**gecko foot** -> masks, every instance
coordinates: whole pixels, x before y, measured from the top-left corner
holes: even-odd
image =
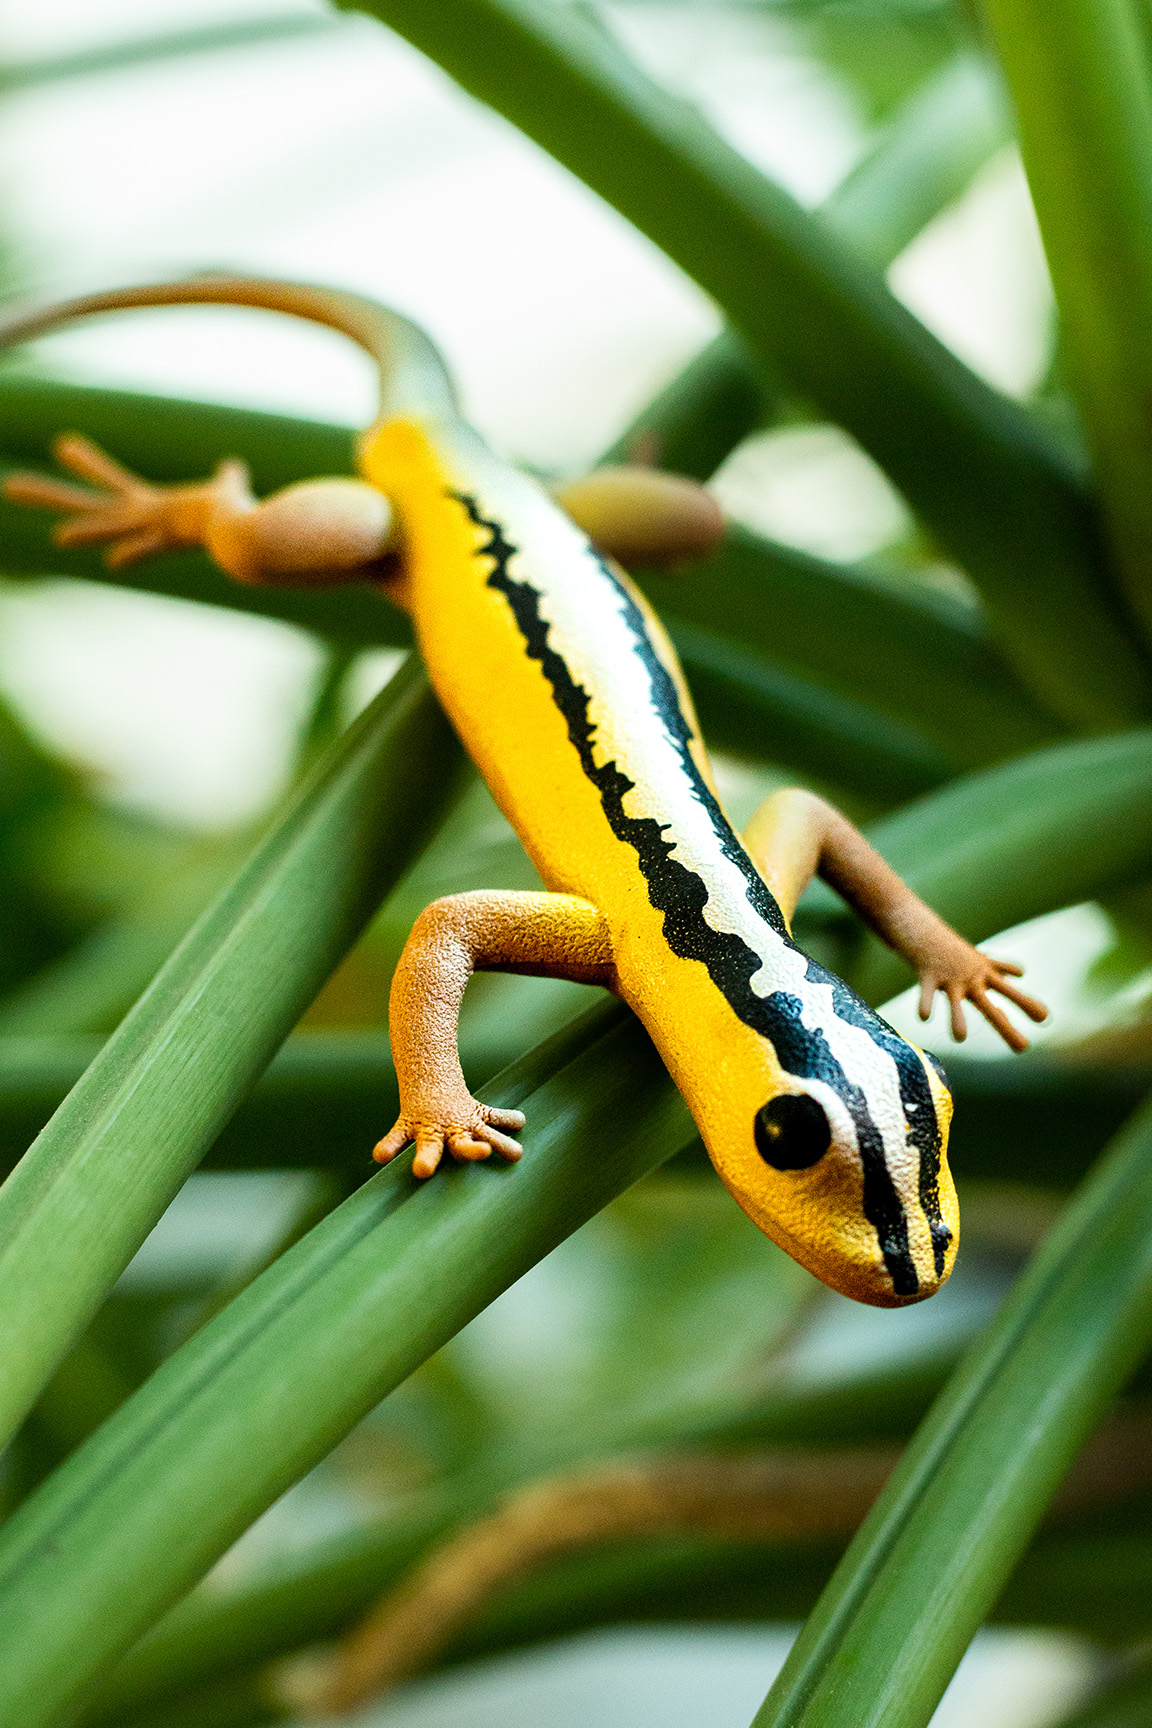
[[[84,487],[35,473],[13,473],[6,478],[2,491],[10,501],[26,506],[65,512],[65,519],[52,531],[55,542],[62,546],[107,544],[106,561],[111,568],[120,568],[166,550],[201,544],[205,520],[214,503],[223,496],[248,499],[248,476],[245,464],[234,459],[220,463],[211,479],[200,484],[155,486],[122,466],[90,439],[80,434],[64,434],[55,441],[52,452],[59,464],[90,484]]]
[[[1016,1053],[1028,1049],[1028,1040],[989,997],[988,991],[996,991],[1022,1010],[1031,1021],[1039,1024],[1048,1018],[1048,1007],[1008,982],[1009,978],[1021,976],[1023,969],[1015,963],[994,960],[949,930],[943,938],[937,938],[932,956],[924,960],[919,969],[920,985],[919,1018],[925,1022],[930,1016],[936,991],[942,992],[948,1000],[952,1035],[958,1043],[965,1040],[967,1033],[963,1004],[970,1001]]]
[[[380,1163],[390,1162],[409,1141],[417,1145],[412,1174],[420,1178],[431,1176],[439,1166],[445,1151],[458,1161],[469,1162],[487,1159],[494,1150],[511,1163],[522,1156],[522,1146],[505,1133],[504,1129],[521,1130],[526,1122],[523,1113],[515,1110],[502,1110],[483,1105],[466,1093],[447,1108],[404,1111],[396,1124],[373,1150],[373,1158]]]

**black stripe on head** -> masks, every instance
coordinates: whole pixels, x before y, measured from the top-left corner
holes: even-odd
[[[803,1025],[800,998],[781,990],[763,998],[751,989],[751,979],[762,967],[761,957],[737,934],[714,930],[702,916],[709,894],[703,879],[672,855],[677,843],[664,838],[668,826],[651,817],[630,817],[622,801],[635,784],[613,761],[597,764],[592,749],[596,728],[590,717],[590,696],[549,641],[550,626],[540,613],[541,590],[511,575],[510,564],[517,551],[498,522],[484,517],[474,496],[450,493],[489,538],[476,552],[493,560],[486,584],[506,597],[530,657],[539,662],[587,779],[595,786],[612,833],[635,850],[652,906],[664,914],[663,932],[671,950],[680,958],[699,961],[741,1022],[769,1041],[786,1073],[826,1083],[846,1105],[854,1123],[863,1173],[863,1212],[874,1228],[894,1290],[900,1296],[914,1295],[920,1287],[909,1246],[907,1219],[887,1165],[882,1140],[862,1089],[850,1081],[820,1030]],[[607,562],[597,559],[618,597],[623,617],[649,680],[654,706],[677,753],[692,793],[708,814],[722,852],[743,874],[751,907],[785,944],[802,954],[791,940],[780,908],[733,831],[690,751],[693,733],[683,713],[675,683],[653,646],[641,609]],[[808,978],[832,984],[834,1011],[847,1022],[866,1031],[889,1052],[894,1043],[915,1060],[915,1053],[839,980],[807,958]],[[898,1061],[903,1097],[905,1070]],[[942,1251],[937,1251],[937,1271],[942,1270]]]
[[[919,1199],[930,1229],[936,1274],[942,1275],[952,1233],[942,1217],[939,1192],[939,1173],[942,1149],[940,1128],[935,1103],[922,1061],[915,1049],[838,977],[809,959],[807,970],[808,978],[831,986],[836,1017],[863,1030],[891,1057],[896,1066],[909,1139],[919,1154]],[[942,1066],[929,1056],[944,1085],[948,1084]]]

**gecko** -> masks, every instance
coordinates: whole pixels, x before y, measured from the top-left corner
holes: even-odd
[[[215,304],[259,307],[335,327],[366,350],[379,369],[380,411],[357,441],[357,475],[300,482],[258,501],[242,461],[225,459],[204,483],[154,487],[78,433],[57,440],[56,458],[87,486],[32,473],[8,476],[9,500],[66,513],[54,532],[59,544],[105,543],[109,564],[121,566],[178,547],[201,546],[225,573],[251,584],[371,582],[408,614],[437,697],[541,878],[542,892],[473,891],[437,900],[417,918],[394,974],[388,1012],[401,1115],[373,1152],[384,1163],[414,1141],[413,1175],[428,1179],[444,1160],[519,1159],[524,1114],[480,1103],[466,1087],[457,1052],[457,1015],[471,975],[486,968],[574,980],[610,989],[638,1015],[686,1102],[717,1172],[736,1201],[766,1234],[828,1286],[866,1304],[897,1307],[931,1296],[949,1276],[958,1244],[958,1205],[946,1153],[952,1102],[942,1067],[796,944],[790,924],[801,892],[817,873],[919,974],[923,1019],[939,990],[949,999],[953,1035],[963,1037],[966,999],[1018,1050],[1027,1042],[988,992],[997,991],[1038,1022],[1047,1009],[1010,982],[1022,969],[976,950],[921,901],[834,806],[802,787],[773,793],[739,835],[726,817],[677,656],[655,613],[615,559],[633,544],[619,483],[598,525],[595,473],[561,506],[542,485],[493,452],[464,419],[446,366],[430,338],[408,318],[355,293],[240,277],[195,277],[183,282],[94,294],[11,320],[0,329],[4,347],[90,314],[145,306]],[[709,496],[693,530],[689,482],[653,474],[657,543],[661,511],[708,539]]]

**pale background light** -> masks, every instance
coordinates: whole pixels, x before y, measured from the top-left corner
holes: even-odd
[[[477,106],[405,44],[363,19],[327,32],[9,94],[0,110],[0,227],[15,240],[14,273],[28,290],[47,294],[216,266],[315,279],[364,290],[416,316],[445,348],[474,420],[502,450],[541,469],[574,470],[594,459],[639,405],[719,327],[708,299],[623,220],[498,118]],[[43,736],[96,771],[115,799],[194,827],[229,826],[261,809],[281,784],[318,665],[314,644],[288,627],[87,585],[57,583],[0,594],[0,685]],[[531,1722],[534,1728],[688,1723],[713,1728],[745,1722],[785,1648],[785,1633],[699,1631],[683,1635],[627,1634],[430,1683],[372,1721],[404,1728]],[[734,6],[688,4],[614,7],[609,16],[635,51],[703,108],[728,138],[808,204],[819,202],[865,148],[865,127],[850,92],[809,56],[786,20]],[[372,411],[371,369],[338,337],[249,314],[153,313],[60,335],[38,357],[61,374],[362,423]],[[994,384],[1023,393],[1041,374],[1049,352],[1050,295],[1022,176],[1009,151],[895,264],[890,281],[912,309]],[[860,557],[885,544],[907,522],[902,502],[852,441],[831,427],[766,433],[728,463],[718,487],[732,512],[784,540],[833,557]],[[1005,1633],[981,1640],[937,1717],[938,1728],[1031,1728],[1084,1685],[1092,1659],[1074,1640]],[[14,62],[225,19],[285,13],[281,3],[225,0],[43,0],[0,21],[0,54]],[[1103,915],[1086,910],[1012,936],[1038,988],[1072,993],[1108,934]],[[357,669],[361,695],[392,663],[373,660]],[[906,1001],[892,1012],[914,1027]]]

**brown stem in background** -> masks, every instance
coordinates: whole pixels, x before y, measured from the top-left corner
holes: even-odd
[[[624,1460],[566,1477],[538,1482],[512,1495],[493,1514],[455,1536],[418,1566],[342,1643],[321,1694],[312,1704],[324,1714],[339,1716],[429,1664],[441,1647],[500,1589],[557,1559],[596,1544],[647,1535],[692,1532],[728,1537],[789,1540],[851,1532],[864,1515],[896,1461],[899,1452],[886,1448],[817,1455],[779,1452],[741,1457],[718,1456]]]
[[[344,1639],[307,1702],[316,1715],[339,1717],[429,1666],[438,1652],[497,1592],[555,1560],[601,1543],[665,1534],[702,1535],[740,1540],[787,1542],[850,1535],[869,1510],[899,1458],[898,1448],[879,1447],[821,1452],[770,1451],[756,1454],[627,1459],[533,1484],[512,1494],[495,1512],[452,1537],[426,1559]],[[1111,1500],[1152,1483],[1152,1409],[1145,1408],[1107,1423],[1088,1443],[1052,1505],[1062,1513]]]

